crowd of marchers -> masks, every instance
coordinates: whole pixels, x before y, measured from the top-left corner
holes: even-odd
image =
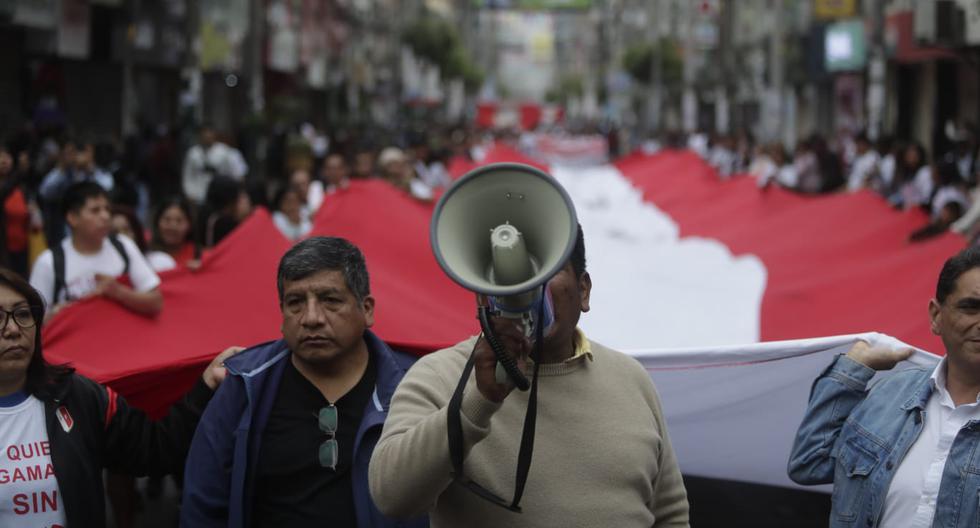
[[[515,319],[491,315],[482,332],[420,359],[393,348],[372,331],[376,307],[365,257],[354,244],[341,238],[309,236],[315,210],[357,178],[382,178],[418,201],[432,201],[436,189],[449,184],[447,149],[433,153],[432,137],[377,149],[327,139],[305,126],[285,141],[276,178],[251,179],[245,156],[205,125],[179,161],[165,134],[126,155],[101,157],[100,146],[63,137],[7,143],[0,151],[0,188],[4,197],[3,265],[0,269],[0,477],[0,525],[105,526],[105,484],[117,526],[134,525],[134,476],[176,475],[182,481],[180,526],[338,526],[379,527],[584,526],[689,527],[688,498],[659,397],[648,372],[633,358],[589,338],[577,323],[590,308],[594,280],[587,269],[585,227],[579,225],[573,251],[546,285],[554,322],[532,340]],[[946,261],[929,304],[928,323],[945,347],[946,357],[933,367],[906,369],[880,382],[875,372],[891,369],[912,352],[858,345],[834,359],[816,380],[788,462],[788,476],[802,484],[834,483],[830,526],[976,526],[980,407],[980,249],[970,248]],[[297,241],[281,258],[276,276],[281,339],[230,346],[211,361],[193,388],[160,420],[152,420],[111,389],[44,357],[41,336],[50,316],[81,299],[98,294],[133,312],[152,316],[164,309],[158,272],[176,267],[201,268],[202,255],[243,222],[256,204],[269,205],[282,235]],[[929,165],[916,147],[901,150],[889,161],[859,134],[850,162],[814,139],[793,158],[793,175],[767,153],[741,157],[737,141],[701,145],[696,134],[689,141],[725,176],[749,170],[764,188],[775,183],[804,192],[873,189],[900,207],[929,207],[937,230],[971,214],[966,188],[976,174],[970,146]],[[495,375],[498,354],[508,354],[534,382],[528,393]],[[534,442],[532,470],[517,449],[530,415]],[[470,157],[476,148],[464,135],[448,142]]]
[[[946,147],[930,155],[919,141],[884,137],[873,140],[862,130],[854,134],[842,133],[829,139],[819,134],[813,134],[799,141],[790,153],[781,142],[757,144],[752,135],[744,131],[734,135],[695,133],[687,137],[686,146],[695,151],[717,170],[722,179],[747,174],[755,179],[760,189],[779,187],[805,194],[823,194],[871,190],[897,210],[921,209],[928,214],[929,222],[909,235],[911,241],[921,240],[952,230],[963,235],[973,242],[980,236],[980,147],[975,126],[948,126]]]

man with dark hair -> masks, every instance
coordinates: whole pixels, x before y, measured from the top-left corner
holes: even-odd
[[[571,258],[548,283],[555,321],[541,339],[539,365],[529,368],[532,345],[513,321],[494,317],[491,323],[501,342],[523,370],[538,370],[533,452],[519,513],[509,498],[515,491],[515,474],[522,474],[518,446],[522,442],[529,392],[512,391],[514,385],[495,380],[496,358],[485,336],[477,336],[424,357],[410,370],[396,392],[382,436],[370,464],[371,493],[382,511],[399,517],[429,512],[433,527],[532,527],[541,526],[688,527],[688,502],[678,465],[669,439],[659,398],[645,369],[635,359],[586,338],[577,325],[582,312],[588,311],[592,282],[586,267],[584,239],[580,228]],[[458,465],[449,438],[460,438]],[[459,423],[460,435],[453,434],[449,423]],[[465,384],[459,401],[458,384]]]
[[[315,237],[296,244],[281,259],[277,279],[283,339],[252,347],[225,363],[229,376],[205,411],[194,438],[187,464],[180,524],[190,527],[227,526],[330,526],[393,527],[397,524],[383,516],[372,503],[367,484],[368,461],[379,437],[392,394],[414,357],[393,351],[368,329],[374,322],[374,300],[363,255],[357,247],[341,238]],[[397,526],[424,526],[423,520]]]
[[[867,136],[862,132],[857,135],[854,139],[855,149],[856,149],[855,158],[850,168],[847,183],[847,190],[851,192],[855,192],[866,188],[877,174],[879,170],[880,156]]]
[[[60,206],[68,188],[73,184],[86,181],[93,181],[109,192],[113,190],[114,182],[112,175],[102,170],[95,163],[93,143],[79,143],[69,137],[61,142],[61,150],[57,164],[41,181],[38,192],[44,214],[45,232],[49,246],[61,241],[65,234],[65,226]]]
[[[48,316],[54,315],[67,304],[92,295],[101,295],[120,304],[131,311],[146,315],[154,315],[161,311],[163,300],[158,288],[160,280],[134,242],[125,236],[112,234],[109,202],[106,190],[95,182],[83,181],[67,188],[63,201],[63,215],[71,230],[71,236],[53,244],[37,258],[31,273],[30,284],[40,292],[49,308]],[[125,285],[116,279],[127,275],[132,286]]]
[[[813,384],[808,408],[796,438],[788,465],[789,477],[801,484],[834,484],[830,526],[935,527],[978,526],[977,491],[980,487],[980,473],[977,469],[980,431],[975,425],[980,419],[980,249],[974,247],[963,251],[946,261],[939,276],[935,297],[929,303],[931,331],[942,339],[947,354],[935,367],[907,369],[867,387],[877,371],[888,370],[911,355],[911,350],[873,348],[860,341],[846,354],[838,357]]]
[[[302,202],[301,210],[303,215],[311,220],[322,204],[324,199],[324,183],[319,179],[312,179],[310,171],[304,168],[300,168],[292,171],[289,176],[288,182],[288,186],[293,188],[299,195]]]
[[[210,182],[217,176],[227,177],[239,182],[243,182],[248,170],[248,166],[239,150],[218,140],[215,130],[209,124],[204,124],[199,129],[199,141],[188,150],[185,157],[182,173],[182,182],[185,195],[193,202],[198,205],[202,204],[205,200]]]
[[[350,184],[349,168],[346,160],[342,154],[334,152],[328,155],[325,160],[322,169],[322,179],[325,186],[323,191],[327,194],[333,194],[342,190],[349,188]]]

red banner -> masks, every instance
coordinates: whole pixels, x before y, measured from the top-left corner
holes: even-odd
[[[682,236],[701,236],[720,240],[735,254],[751,253],[761,258],[769,274],[761,314],[761,338],[765,341],[878,331],[939,354],[944,349],[929,328],[927,303],[934,294],[937,277],[944,261],[966,245],[959,235],[950,234],[922,243],[908,243],[908,234],[928,221],[920,211],[899,212],[890,208],[883,199],[870,192],[816,196],[804,196],[780,189],[759,190],[752,179],[745,177],[720,182],[713,169],[691,152],[667,152],[651,156],[635,155],[616,164],[623,174],[642,190],[646,199],[656,204],[679,224]]]
[[[710,168],[691,153],[671,152],[650,156],[633,156],[618,163],[619,170],[680,225],[681,235],[717,238],[737,254],[753,253],[763,261],[769,275],[761,313],[761,336],[765,341],[877,330],[935,352],[943,349],[929,330],[926,307],[943,261],[965,245],[960,237],[949,235],[919,245],[906,242],[908,234],[927,220],[923,214],[896,212],[871,193],[807,197],[776,189],[760,192],[748,177],[721,182]],[[44,330],[44,351],[50,362],[72,362],[81,373],[109,384],[136,405],[158,413],[185,391],[214,355],[229,345],[249,345],[279,337],[281,319],[275,286],[278,261],[290,245],[272,224],[268,214],[260,209],[207,257],[200,272],[174,271],[163,275],[164,311],[152,320],[135,315],[110,302],[95,298],[61,312]],[[348,190],[328,196],[315,221],[314,234],[343,236],[361,247],[367,259],[373,293],[377,300],[375,331],[393,346],[421,354],[453,343],[477,330],[472,295],[448,280],[431,254],[428,235],[432,204],[419,203],[381,181],[355,181]],[[529,161],[511,148],[495,148],[484,161]],[[459,163],[455,170],[467,169],[471,164]],[[650,347],[657,347],[656,336],[650,336]]]

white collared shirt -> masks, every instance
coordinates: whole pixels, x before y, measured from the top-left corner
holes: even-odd
[[[878,153],[873,150],[869,150],[855,160],[850,173],[848,177],[847,188],[849,192],[855,192],[863,189],[870,179],[874,172],[880,160]]]
[[[896,470],[886,495],[880,526],[887,528],[901,527],[930,528],[936,511],[939,490],[945,465],[952,445],[959,431],[972,420],[980,420],[980,394],[977,402],[955,406],[946,386],[946,358],[942,358],[930,377],[934,388],[925,408],[923,428]]]

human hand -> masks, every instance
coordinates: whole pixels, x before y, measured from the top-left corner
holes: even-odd
[[[41,230],[43,227],[43,217],[39,206],[36,201],[32,200],[28,202],[29,221],[30,227],[34,230]]]
[[[187,269],[193,272],[197,271],[201,268],[201,264],[202,264],[200,259],[193,259],[186,261],[185,265]]]
[[[474,366],[477,388],[486,399],[496,403],[502,402],[510,393],[513,389],[514,385],[509,378],[504,384],[498,383],[496,379],[497,357],[486,338],[481,336],[475,348]],[[493,317],[490,322],[498,339],[508,354],[515,358],[518,367],[523,373],[527,363],[527,358],[531,348],[531,344],[524,334],[522,326],[518,320],[500,317]]]
[[[872,347],[867,343],[863,341],[858,341],[851,348],[846,355],[853,360],[877,371],[892,369],[898,363],[909,358],[913,354],[913,349],[909,348],[904,348],[896,349],[884,347]]]
[[[213,359],[206,369],[202,377],[204,381],[211,390],[216,390],[227,374],[227,370],[224,366],[224,361],[233,355],[245,349],[244,347],[237,346],[233,346],[224,350]]]
[[[47,321],[72,303],[67,301],[53,305],[50,309],[48,309],[45,315],[45,321]]]
[[[117,298],[120,290],[123,286],[113,276],[97,273],[95,276],[96,286],[90,295],[95,296],[102,296],[111,299]]]

